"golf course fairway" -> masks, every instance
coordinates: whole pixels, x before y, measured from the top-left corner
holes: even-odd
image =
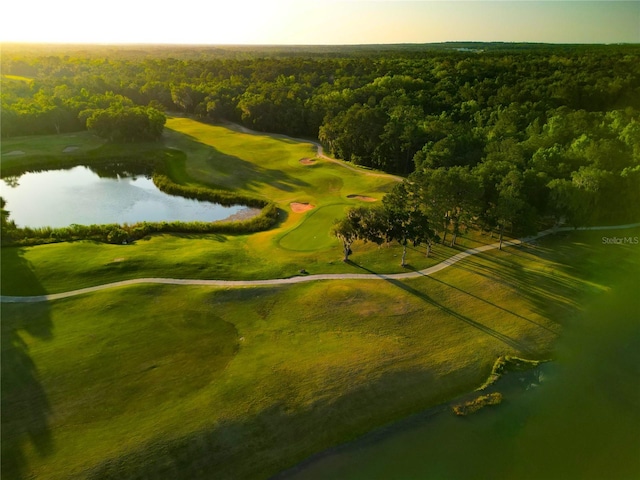
[[[402,247],[355,243],[351,262],[341,262],[341,244],[328,234],[332,222],[347,207],[362,204],[353,194],[378,200],[397,182],[397,178],[349,168],[317,157],[314,144],[275,135],[249,133],[232,126],[209,125],[186,118],[169,118],[164,143],[185,153],[184,163],[172,165],[171,176],[176,183],[237,191],[277,203],[281,215],[273,229],[245,235],[157,234],[124,246],[85,241],[2,248],[2,296],[46,295],[136,278],[235,280],[269,280],[321,274],[372,274],[378,278],[326,279],[302,283],[229,286],[141,284],[126,285],[55,300],[32,303],[2,303],[2,412],[2,439],[3,477],[20,479],[95,478],[268,478],[320,451],[354,439],[375,428],[439,404],[483,385],[499,355],[541,360],[551,358],[567,324],[582,314],[586,300],[608,292],[620,277],[640,268],[640,249],[634,244],[606,245],[601,238],[616,235],[616,230],[562,231],[501,250],[493,248],[469,256],[429,276],[401,278],[379,276],[417,271],[439,264],[468,249],[493,244],[496,239],[474,231],[462,237],[456,247],[437,245],[428,259],[422,246],[409,249],[407,269],[399,266]],[[27,159],[47,152],[47,144],[63,147],[59,136],[39,137],[19,147]],[[314,208],[298,214],[289,208],[292,202],[312,204]],[[2,151],[17,150],[20,139],[3,141]],[[626,228],[624,236],[638,237],[640,227]],[[315,158],[313,165],[299,162],[304,158]]]

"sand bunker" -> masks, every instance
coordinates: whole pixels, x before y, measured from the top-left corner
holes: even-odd
[[[76,150],[80,147],[76,146],[67,146],[67,147],[63,149],[63,153],[68,153]]]
[[[294,202],[289,204],[291,208],[294,213],[302,213],[312,209],[316,207],[315,206],[307,203],[300,203]]]
[[[13,156],[22,155],[26,152],[19,150],[15,150],[7,153],[4,153],[3,156]]]
[[[300,163],[304,165],[310,165],[315,164],[316,161],[314,159],[308,158],[303,158],[299,160]]]
[[[374,202],[378,200],[374,198],[366,196],[358,195],[348,195],[347,198],[352,199],[354,199],[366,202]]]

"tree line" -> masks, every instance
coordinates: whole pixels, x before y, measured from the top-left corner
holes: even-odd
[[[319,139],[334,156],[356,164],[406,175],[412,187],[421,185],[423,205],[435,231],[456,236],[471,224],[502,231],[506,228],[525,229],[543,219],[564,220],[570,224],[637,219],[640,187],[640,48],[636,46],[516,46],[495,50],[463,52],[429,48],[340,49],[305,52],[299,49],[239,50],[232,55],[197,49],[189,54],[157,48],[144,52],[82,55],[3,53],[1,69],[6,74],[27,76],[32,80],[2,78],[2,136],[61,132],[88,128],[113,141],[156,138],[161,134],[165,111],[184,113],[209,121],[234,121],[253,129]]]

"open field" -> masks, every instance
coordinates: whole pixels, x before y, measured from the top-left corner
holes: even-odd
[[[510,355],[538,359],[550,357],[563,326],[580,312],[583,300],[606,291],[616,277],[639,271],[640,249],[637,245],[604,245],[601,238],[617,232],[567,232],[537,240],[536,244],[490,251],[466,259],[430,277],[407,280],[333,280],[294,285],[234,288],[143,285],[116,288],[71,298],[35,304],[2,304],[2,412],[2,447],[3,475],[12,478],[206,478],[215,472],[217,478],[265,478],[322,449],[361,435],[373,428],[434,405],[483,384],[497,356]],[[319,158],[311,165],[299,161],[314,156],[312,145],[276,136],[251,134],[177,117],[168,121],[166,145],[186,152],[186,161],[171,166],[174,181],[237,191],[278,202],[282,216],[275,229],[250,235],[155,235],[126,246],[80,242],[2,249],[2,295],[34,295],[59,292],[131,278],[152,277],[233,279],[283,278],[297,275],[302,267],[310,273],[388,273],[408,271],[399,267],[400,248],[356,244],[351,263],[342,263],[339,243],[327,235],[330,223],[344,208],[361,203],[353,194],[380,199],[396,180],[351,170]],[[440,262],[464,249],[496,241],[475,233],[460,239],[459,248],[437,246],[431,259],[422,248],[411,249],[408,260],[415,271]],[[60,136],[3,142],[3,151],[23,150],[27,159],[70,144]],[[288,209],[291,202],[310,203],[316,207],[300,214]],[[97,147],[89,137],[73,144],[89,150]],[[640,228],[626,230],[624,236],[640,236]]]
[[[579,312],[581,300],[605,290],[614,277],[637,271],[640,262],[638,246],[602,246],[602,232],[582,232],[541,240],[537,246],[488,252],[464,261],[429,278],[407,281],[330,281],[291,286],[231,289],[195,287],[141,286],[116,289],[65,300],[33,305],[3,305],[3,369],[22,373],[3,377],[3,409],[18,413],[4,419],[2,448],[17,462],[3,468],[42,478],[102,477],[113,478],[182,474],[195,479],[205,471],[217,471],[220,478],[265,477],[316,451],[366,432],[371,428],[455,396],[482,383],[497,355],[512,354],[533,358],[548,358],[563,324]]]

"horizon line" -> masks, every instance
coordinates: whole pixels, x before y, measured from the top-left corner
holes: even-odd
[[[27,45],[50,46],[172,46],[195,47],[336,47],[349,46],[353,47],[366,46],[410,46],[456,44],[476,44],[480,45],[489,44],[550,45],[636,45],[640,46],[640,42],[561,42],[488,40],[451,40],[432,42],[413,42],[349,43],[333,44],[311,43],[307,44],[301,43],[200,43],[150,42],[96,42],[34,41],[12,40],[0,40],[0,45]]]

